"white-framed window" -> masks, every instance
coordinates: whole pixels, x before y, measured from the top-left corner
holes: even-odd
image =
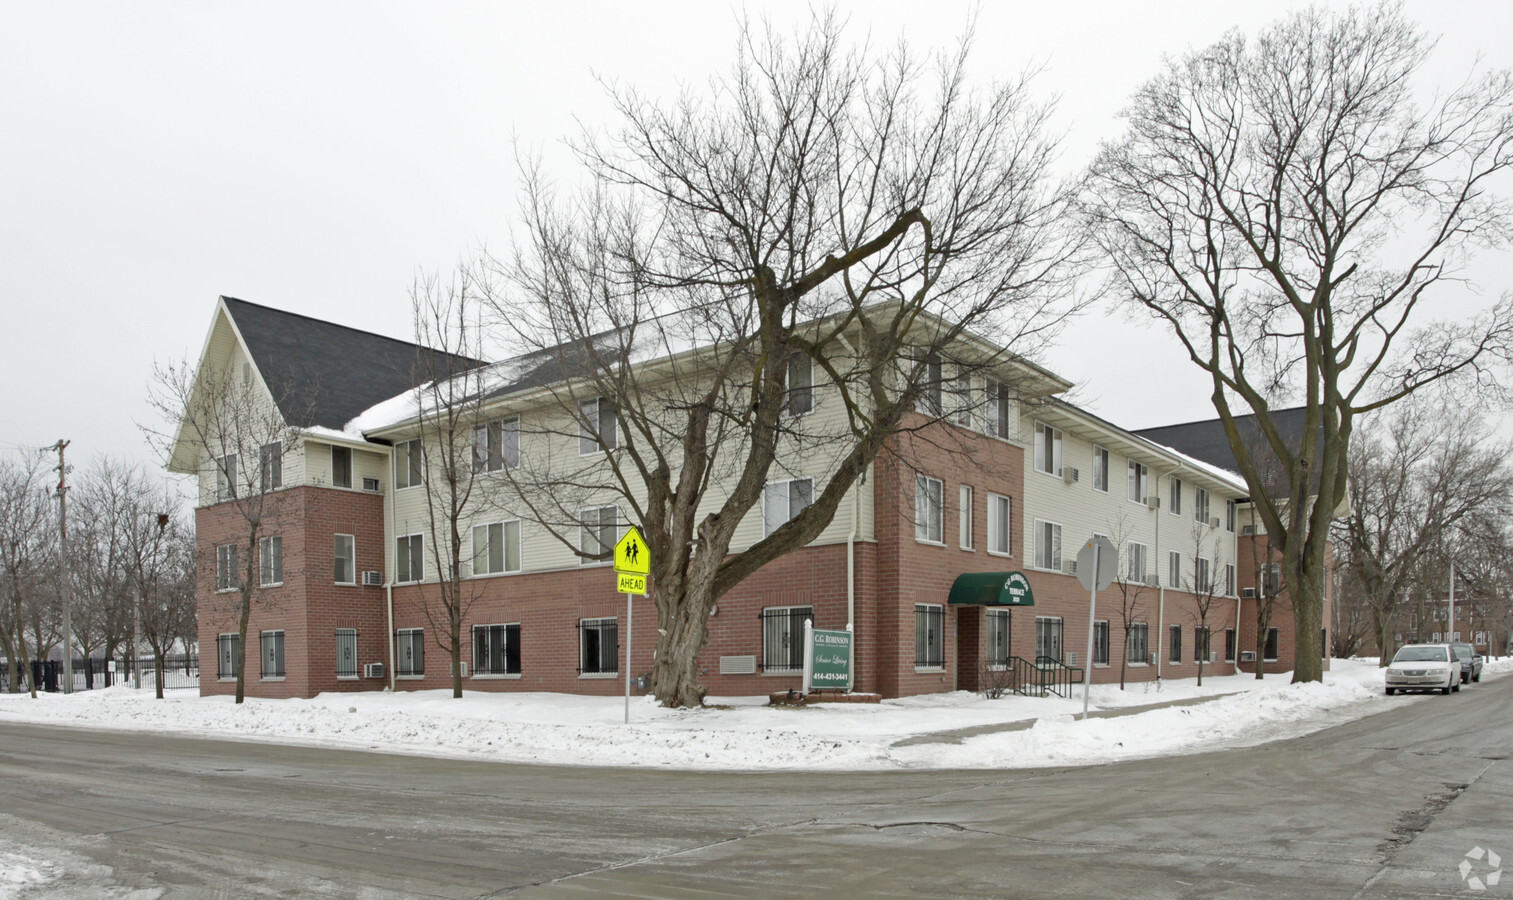
[[[1194,516],[1195,520],[1206,525],[1209,523],[1210,519],[1209,513],[1210,509],[1210,494],[1206,489],[1195,488]]]
[[[1036,519],[1035,524],[1035,564],[1038,568],[1060,571],[1062,563],[1061,546],[1061,526],[1057,523]]]
[[[1226,530],[1231,533],[1234,533],[1236,529],[1237,509],[1237,505],[1235,500],[1230,499],[1226,501]]]
[[[335,534],[333,545],[333,576],[335,584],[351,585],[356,583],[355,557],[355,536],[346,534]]]
[[[798,606],[764,608],[761,615],[763,642],[762,670],[767,673],[800,673],[803,668],[804,646],[804,623],[813,621],[813,606]]]
[[[1098,620],[1094,622],[1093,645],[1093,655],[1092,664],[1097,665],[1108,665],[1110,660],[1110,639],[1109,622],[1105,620]]]
[[[1034,425],[1034,449],[1033,464],[1036,471],[1060,477],[1062,473],[1062,461],[1063,435],[1061,430],[1035,420]]]
[[[814,405],[813,374],[814,365],[813,360],[807,353],[796,352],[789,358],[787,370],[787,393],[786,412],[792,416],[802,415],[812,410]]]
[[[1109,488],[1110,464],[1110,453],[1107,449],[1095,444],[1092,449],[1092,486],[1095,491],[1108,492]]]
[[[1011,657],[1012,609],[989,609],[986,613],[987,632],[986,639],[986,664],[994,668],[1006,667]]]
[[[1281,593],[1283,586],[1280,563],[1270,563],[1263,568],[1262,579],[1262,597],[1274,597]]]
[[[236,544],[223,544],[216,547],[217,570],[216,581],[216,591],[231,591],[237,589],[240,583],[238,564],[238,549]]]
[[[1181,555],[1179,551],[1169,551],[1168,557],[1169,561],[1168,586],[1174,588],[1182,588]]]
[[[1211,629],[1206,626],[1199,625],[1194,627],[1194,661],[1205,663],[1209,661],[1211,650]]]
[[[1179,625],[1173,625],[1169,627],[1169,637],[1168,660],[1171,664],[1180,664],[1182,660],[1182,627]]]
[[[763,503],[764,538],[806,509],[813,502],[813,483],[811,478],[798,478],[787,480],[770,482],[764,486]]]
[[[1134,623],[1129,625],[1126,637],[1126,646],[1127,652],[1126,661],[1132,664],[1148,664],[1148,625],[1144,623]]]
[[[947,402],[950,408],[951,418],[958,426],[972,427],[974,415],[974,399],[972,370],[968,366],[959,364],[954,367],[954,372],[947,389]]]
[[[619,434],[616,408],[604,397],[580,401],[579,434],[579,455],[589,455],[617,448]]]
[[[418,582],[424,580],[424,536],[420,534],[413,534],[396,537],[396,583],[405,583]]]
[[[215,458],[216,476],[216,495],[218,502],[233,499],[237,496],[237,476],[238,462],[236,453],[231,453]]]
[[[943,481],[924,475],[916,474],[915,513],[916,541],[940,544],[944,542],[943,531]]]
[[[989,553],[1007,556],[1012,556],[1011,528],[1011,498],[990,493],[987,498],[987,549]]]
[[[260,452],[260,490],[265,492],[280,488],[282,484],[282,470],[283,454],[281,442],[275,441],[262,446]]]
[[[580,640],[580,673],[586,675],[614,674],[618,672],[618,626],[616,617],[581,619],[578,625]]]
[[[475,526],[472,530],[472,548],[473,552],[472,571],[473,576],[521,571],[521,532],[519,519],[509,521]]]
[[[397,629],[395,646],[396,658],[396,677],[416,677],[423,676],[425,671],[425,657],[424,630],[420,628]]]
[[[1234,564],[1225,564],[1223,571],[1224,575],[1223,590],[1223,595],[1231,597],[1236,595],[1236,570]]]
[[[357,647],[357,629],[336,629],[334,634],[336,649],[336,676],[341,679],[350,679],[358,677]]]
[[[1276,627],[1271,627],[1268,631],[1267,637],[1263,651],[1263,661],[1272,662],[1277,661],[1279,657],[1279,629]],[[1439,640],[1439,636],[1435,636],[1435,642]]]
[[[423,453],[420,439],[396,442],[393,449],[394,471],[394,483],[396,490],[420,486],[423,482]]]
[[[944,607],[939,604],[915,604],[915,623],[916,627],[915,642],[916,647],[915,664],[916,668],[940,668],[944,666]]]
[[[917,411],[930,416],[939,417],[943,412],[943,373],[944,367],[942,359],[938,354],[931,353],[922,360],[921,372],[923,382],[916,407]]]
[[[1210,578],[1210,560],[1203,557],[1195,557],[1195,575],[1193,585],[1193,591],[1202,595],[1210,592],[1212,586]]]
[[[1176,476],[1168,476],[1169,489],[1168,510],[1171,515],[1181,515],[1182,505],[1182,494],[1183,484],[1180,478]]]
[[[1235,659],[1237,640],[1237,634],[1235,628],[1225,628],[1225,645],[1224,662],[1233,663]]]
[[[988,378],[985,383],[985,407],[984,424],[986,433],[992,436],[1006,439],[1010,437],[1010,421],[1011,409],[1008,386],[1002,382]]]
[[[959,546],[963,549],[972,549],[974,540],[973,527],[974,507],[973,488],[962,484],[959,488],[958,517],[958,530]]]
[[[1035,621],[1036,631],[1036,649],[1037,665],[1042,657],[1058,661],[1062,659],[1063,618],[1058,617],[1037,616]]]
[[[353,484],[353,461],[351,448],[332,445],[330,449],[331,479],[333,487],[351,488]]]
[[[584,509],[580,511],[580,548],[582,555],[579,564],[592,565],[607,561],[618,539],[618,506],[611,506]]]
[[[260,649],[261,667],[260,676],[265,679],[272,678],[283,678],[285,674],[284,647],[284,630],[271,630],[260,632]]]
[[[517,623],[510,624],[474,625],[472,630],[473,640],[473,675],[517,675],[521,673],[520,649],[521,626]]]
[[[477,425],[473,433],[473,472],[478,473],[494,472],[518,467],[520,461],[519,452],[520,423],[517,415]]]
[[[1145,582],[1148,569],[1148,547],[1142,543],[1129,541],[1126,548],[1127,562],[1127,583],[1138,585]]]
[[[240,639],[238,633],[222,633],[217,636],[217,677],[221,679],[235,679],[241,667],[242,657],[240,646]]]
[[[1149,493],[1149,472],[1148,467],[1133,460],[1127,460],[1127,496],[1131,502],[1146,503]]]
[[[282,536],[271,536],[259,539],[259,562],[260,586],[273,586],[283,583]]]

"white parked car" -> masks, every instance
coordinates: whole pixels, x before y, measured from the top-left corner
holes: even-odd
[[[1444,695],[1461,689],[1461,664],[1447,644],[1410,644],[1400,648],[1386,670],[1385,693],[1390,696],[1396,692],[1414,690],[1427,691],[1440,690]]]

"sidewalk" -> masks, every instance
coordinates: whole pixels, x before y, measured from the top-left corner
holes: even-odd
[[[891,744],[889,749],[930,744],[961,744],[964,739],[984,735],[1028,730],[1039,720],[1031,718],[1012,722],[963,728],[912,736]],[[1198,705],[1233,695],[1226,693],[1119,708],[1090,710],[1088,714],[1089,718],[1112,718],[1134,715],[1157,709]]]

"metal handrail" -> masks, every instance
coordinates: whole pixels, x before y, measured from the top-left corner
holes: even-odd
[[[1011,678],[1010,689],[1019,694],[1029,696],[1045,696],[1050,693],[1070,700],[1073,685],[1082,684],[1086,673],[1082,668],[1070,666],[1058,658],[1046,656],[1037,656],[1034,662],[1016,656],[1009,659]]]

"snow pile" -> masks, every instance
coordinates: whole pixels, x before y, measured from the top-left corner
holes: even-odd
[[[711,707],[698,710],[663,710],[649,697],[632,698],[628,726],[623,698],[537,693],[467,693],[462,700],[451,699],[449,691],[325,694],[310,700],[250,700],[238,707],[227,697],[203,698],[188,692],[171,693],[163,702],[124,686],[65,695],[0,695],[0,721],[26,721],[511,762],[694,769],[842,770],[929,767],[1011,768],[1096,763],[1141,757],[1210,751],[1303,734],[1422,698],[1384,696],[1382,672],[1373,660],[1335,660],[1323,683],[1291,685],[1288,675],[1206,677],[1200,688],[1193,679],[1169,679],[1160,684],[1091,687],[1091,710],[1109,717],[1081,719],[1082,693],[1070,699],[1012,696],[991,701],[967,691],[918,696],[872,704],[833,704],[798,709],[766,706],[764,698],[710,698]],[[1513,671],[1513,659],[1486,663],[1487,677]]]
[[[57,876],[56,867],[53,863],[35,858],[30,853],[0,840],[0,900],[9,900],[14,897],[20,897],[28,888],[54,880]]]

